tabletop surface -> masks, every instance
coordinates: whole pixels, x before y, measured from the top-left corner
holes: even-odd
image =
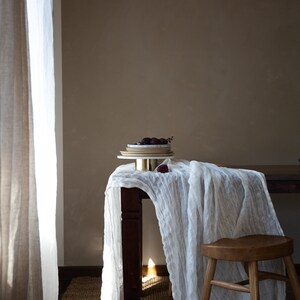
[[[258,171],[264,173],[267,179],[272,180],[296,180],[296,181],[300,180],[300,164],[298,165],[251,165],[235,166],[231,166],[229,167],[238,168],[249,169]]]

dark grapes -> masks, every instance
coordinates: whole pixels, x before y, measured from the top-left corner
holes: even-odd
[[[155,137],[153,137],[152,139],[151,137],[150,144],[153,145],[157,145],[161,144],[159,139]]]
[[[170,138],[161,138],[151,137],[153,138],[148,137],[144,137],[141,141],[136,144],[141,145],[161,145],[171,143],[172,139],[173,141],[173,136]]]
[[[163,144],[168,144],[168,140],[164,138],[160,138],[160,143]]]
[[[146,137],[142,139],[140,143],[142,145],[149,145],[151,140],[151,138],[147,137]]]
[[[164,173],[170,172],[169,171],[168,166],[166,164],[162,164],[157,167],[157,172]]]

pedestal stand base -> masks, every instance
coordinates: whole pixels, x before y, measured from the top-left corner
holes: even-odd
[[[139,171],[151,171],[155,170],[155,169],[158,165],[158,159],[136,159],[135,164],[135,169]]]

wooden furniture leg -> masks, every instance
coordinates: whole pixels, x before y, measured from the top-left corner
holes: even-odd
[[[259,292],[258,272],[258,270],[257,261],[252,261],[248,263],[249,278],[250,294],[250,299],[253,300],[258,300],[260,299]]]
[[[207,270],[205,274],[203,290],[202,297],[201,299],[204,300],[208,300],[210,297],[212,285],[211,284],[211,280],[213,279],[216,267],[217,260],[212,258],[208,258]]]
[[[121,188],[121,196],[122,240],[123,271],[124,295],[124,300],[140,300],[142,293],[142,200],[140,196],[140,190],[136,188]]]
[[[293,261],[291,256],[283,257],[287,272],[294,295],[296,300],[300,300],[300,288],[297,275]]]

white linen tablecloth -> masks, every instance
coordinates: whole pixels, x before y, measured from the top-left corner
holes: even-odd
[[[224,237],[238,237],[250,234],[267,234],[284,235],[279,223],[268,192],[264,175],[255,171],[219,167],[213,164],[191,161],[167,160],[163,163],[168,164],[170,172],[166,173],[135,171],[134,164],[121,165],[110,176],[105,194],[104,229],[104,244],[101,300],[116,300],[123,299],[123,283],[120,187],[136,187],[146,192],[153,201],[159,225],[167,266],[172,284],[172,292],[174,300],[192,300],[200,299],[207,259],[201,256],[199,251],[201,243],[209,243]],[[216,277],[237,281],[245,279],[245,274],[242,264],[236,263],[219,261],[217,267]],[[260,283],[261,299],[268,300],[285,299],[285,283],[267,280]],[[241,293],[213,287],[211,299],[249,299],[249,294]],[[261,269],[283,273],[285,268],[280,260],[269,262],[264,262],[259,265]]]

